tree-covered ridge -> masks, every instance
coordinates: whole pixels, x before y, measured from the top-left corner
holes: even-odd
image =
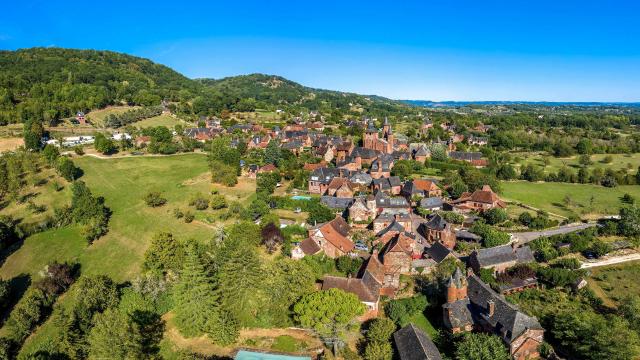
[[[209,89],[226,95],[231,98],[242,99],[251,99],[257,108],[278,108],[291,110],[301,108],[320,111],[327,114],[337,111],[345,113],[351,112],[360,107],[365,112],[387,113],[409,108],[409,106],[397,101],[378,96],[370,96],[329,90],[310,88],[276,75],[256,74],[251,74],[217,79],[196,79],[200,83],[206,85]]]
[[[111,104],[124,103],[135,105],[158,105],[163,98],[173,101],[185,101],[193,97],[200,87],[197,83],[169,68],[146,59],[109,51],[81,50],[54,48],[32,48],[13,51],[0,51],[0,123],[21,122],[28,118],[33,118],[49,121],[73,115],[77,111],[87,111],[91,109],[101,108]]]
[[[219,80],[207,79],[192,80],[166,66],[155,63],[147,59],[110,51],[84,50],[57,48],[32,48],[13,51],[0,51],[0,124],[24,122],[28,119],[47,122],[52,124],[63,118],[72,116],[78,111],[88,111],[116,104],[140,105],[144,106],[159,105],[162,100],[170,101],[173,111],[186,115],[214,115],[224,111],[253,111],[257,108],[274,110],[280,108],[295,113],[306,110],[318,110],[325,114],[331,114],[338,118],[346,114],[370,113],[380,116],[408,109],[408,105],[385,98],[309,88],[278,76],[256,74],[224,78]]]

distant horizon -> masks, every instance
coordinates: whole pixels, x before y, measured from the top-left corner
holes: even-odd
[[[193,2],[177,8],[169,1],[112,2],[95,4],[74,0],[62,3],[29,0],[8,3],[0,16],[0,48],[11,50],[34,47],[105,49],[147,58],[170,67],[190,78],[219,78],[249,73],[276,74],[309,87],[380,96],[392,99],[433,99],[438,102],[481,98],[489,101],[640,103],[640,27],[636,26],[640,2],[614,0],[606,3],[569,0],[561,2],[546,0],[530,3],[461,0],[444,3],[409,1],[395,4],[379,1],[328,1],[318,4],[283,1],[271,3],[249,0],[227,3]]]

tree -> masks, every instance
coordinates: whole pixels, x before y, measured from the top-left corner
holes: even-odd
[[[80,177],[82,174],[81,170],[74,165],[73,161],[66,157],[59,157],[56,165],[56,169],[60,176],[61,176],[68,181],[73,181]]]
[[[395,323],[391,320],[387,318],[377,318],[370,322],[369,328],[366,334],[366,339],[370,342],[386,342],[390,341],[392,335],[395,331],[396,327]]]
[[[500,338],[496,336],[482,333],[465,333],[460,341],[456,345],[455,355],[457,360],[509,360],[510,356]]]
[[[483,213],[483,216],[485,220],[486,220],[488,224],[493,225],[501,223],[507,220],[508,216],[505,210],[500,208],[493,208]]]
[[[618,307],[618,311],[622,317],[624,317],[629,323],[636,331],[640,331],[640,296],[636,295],[628,295],[622,299]]]
[[[518,175],[514,167],[509,164],[505,164],[500,166],[499,166],[496,172],[496,175],[498,179],[505,180],[513,180],[518,178]]]
[[[57,147],[51,144],[47,144],[44,148],[42,154],[45,159],[49,165],[53,166],[60,155],[60,153]]]
[[[143,352],[142,340],[142,336],[138,327],[127,315],[115,309],[110,308],[96,315],[94,321],[95,324],[91,330],[88,337],[89,347],[89,357],[93,359],[139,359],[150,358]]]
[[[640,236],[640,208],[633,206],[629,206],[627,207],[623,207],[619,210],[620,218],[618,225],[620,235],[631,237],[635,237]]]
[[[95,134],[94,147],[98,152],[105,154],[112,154],[117,150],[117,146],[111,138],[107,138],[104,134],[100,133]]]
[[[261,233],[262,242],[265,246],[270,254],[274,252],[278,245],[282,243],[284,239],[283,235],[279,228],[274,223],[268,223],[262,228]]]
[[[351,327],[355,325],[355,318],[363,314],[366,309],[357,296],[351,293],[347,293],[339,289],[329,289],[315,292],[304,296],[294,305],[295,320],[301,325],[307,328],[313,329],[323,340],[326,344],[331,345],[336,349],[342,346],[347,332]]]
[[[192,337],[207,334],[215,342],[222,345],[232,343],[238,336],[238,327],[234,320],[219,309],[219,293],[213,280],[208,275],[199,257],[194,245],[189,245],[186,250],[184,265],[179,279],[174,288],[174,302],[175,322],[181,333],[188,337]]]
[[[330,209],[324,205],[319,202],[315,202],[309,205],[309,215],[308,213],[307,223],[312,224],[317,224],[329,221],[335,218],[335,213]]]
[[[468,191],[468,188],[466,184],[461,180],[456,180],[451,186],[449,190],[448,190],[451,197],[458,199],[462,194]]]
[[[74,282],[75,278],[74,270],[72,266],[66,263],[60,263],[54,262],[46,266],[44,273],[44,278],[36,286],[49,296],[57,295],[67,290],[70,285]]]
[[[390,341],[383,342],[376,341],[367,344],[364,351],[364,358],[367,360],[391,360],[393,356],[393,352]]]
[[[429,147],[429,148],[431,155],[431,159],[436,161],[440,161],[442,162],[447,161],[447,150],[445,146],[441,144],[434,144]]]
[[[162,232],[153,237],[151,244],[145,253],[143,267],[146,270],[158,271],[165,274],[169,271],[176,272],[181,269],[184,258],[184,247],[175,239],[171,233],[166,232]]]
[[[336,268],[340,271],[350,276],[356,276],[363,262],[362,258],[357,257],[353,257],[348,255],[337,257],[336,262]]]
[[[271,140],[267,146],[264,153],[264,163],[267,164],[272,164],[277,165],[281,158],[281,149],[278,145],[278,144],[275,140]]]

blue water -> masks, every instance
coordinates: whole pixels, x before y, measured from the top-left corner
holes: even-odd
[[[309,200],[312,198],[309,196],[296,195],[291,197],[292,200]]]
[[[274,354],[239,350],[235,357],[235,360],[311,360],[311,357],[286,355]]]

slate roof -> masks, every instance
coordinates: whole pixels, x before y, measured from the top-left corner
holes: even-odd
[[[346,176],[350,176],[350,171],[346,170],[347,169],[333,168],[322,167],[314,170],[310,175],[310,181],[318,181],[324,184],[329,184],[334,177]]]
[[[508,262],[516,261],[518,263],[526,263],[535,261],[531,250],[527,245],[514,249],[510,244],[488,248],[480,249],[473,252],[471,256],[475,258],[481,267],[488,267]]]
[[[456,238],[465,241],[471,241],[478,242],[482,240],[480,236],[465,230],[459,230],[457,231],[456,232]]]
[[[379,208],[408,208],[409,206],[407,200],[403,197],[389,197],[385,195],[381,192],[377,192],[375,197],[376,201],[376,206]]]
[[[377,179],[373,179],[372,182],[374,186],[379,186],[381,190],[389,190],[394,187],[396,186],[400,186],[402,184],[399,177],[397,176],[392,176],[390,177],[386,177]]]
[[[472,311],[475,321],[489,324],[504,341],[509,344],[515,339],[528,329],[543,329],[537,319],[529,316],[520,311],[516,306],[510,303],[502,296],[498,294],[476,276],[471,274],[468,279],[468,295],[472,305]],[[489,315],[488,310],[488,305],[491,300],[494,305],[494,310],[493,315]]]
[[[350,205],[354,203],[354,198],[341,198],[330,196],[321,196],[321,203],[330,208],[336,210],[342,210],[347,209]]]
[[[301,242],[300,245],[300,249],[307,255],[312,255],[318,253],[321,249],[317,243],[310,238],[307,238]]]
[[[430,155],[430,151],[424,146],[421,146],[415,151],[414,156],[418,157],[419,156],[428,156]]]
[[[427,209],[438,208],[443,206],[443,201],[441,198],[437,197],[430,197],[428,198],[424,198],[420,200],[420,207],[423,208]]]
[[[359,172],[355,172],[350,178],[351,183],[361,184],[367,186],[369,186],[373,180],[371,176],[368,174],[364,172],[358,171]]]
[[[390,171],[394,160],[393,156],[388,154],[381,154],[372,162],[371,166],[371,170],[374,171]]]
[[[377,233],[375,237],[380,237],[390,232],[404,232],[405,228],[399,223],[394,219],[392,223],[384,229]],[[386,215],[382,215],[380,216],[384,216]]]
[[[440,263],[447,258],[447,256],[451,254],[451,251],[439,242],[436,242],[431,245],[431,247],[425,249],[425,253],[437,263],[439,264]]]
[[[447,227],[448,223],[447,221],[438,214],[436,214],[431,217],[429,221],[423,224],[429,229],[436,230],[440,231],[445,229]]]
[[[378,293],[375,293],[368,287],[363,279],[338,277],[334,276],[324,276],[322,284],[322,290],[326,290],[336,288],[356,295],[362,302],[377,302],[379,297]]]
[[[355,147],[352,151],[350,155],[351,158],[362,157],[360,158],[367,159],[375,159],[378,155],[381,152],[375,151],[377,150],[361,147]]]
[[[443,309],[448,310],[444,319],[445,325],[449,328],[463,328],[468,325],[473,325],[473,320],[471,303],[469,298],[464,298],[451,303],[447,303],[443,304]]]
[[[428,335],[411,323],[393,334],[395,344],[399,354],[400,360],[442,360],[442,357],[435,345],[428,336]]]

